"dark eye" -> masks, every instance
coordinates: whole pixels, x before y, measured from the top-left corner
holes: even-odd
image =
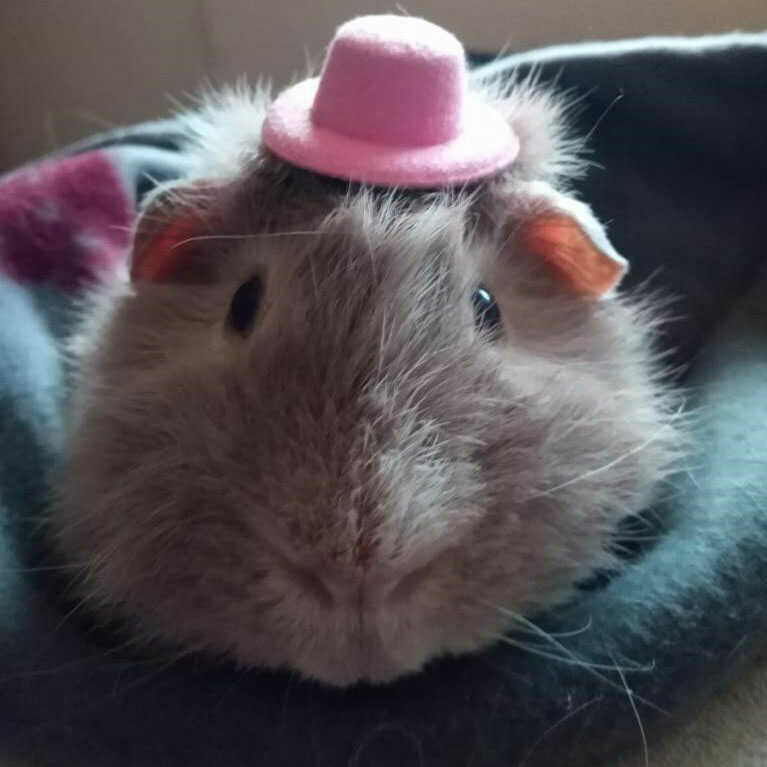
[[[496,332],[500,328],[501,320],[500,310],[495,300],[488,290],[480,285],[475,291],[472,296],[472,301],[475,317],[475,322],[478,329],[492,333]]]
[[[232,299],[228,317],[228,324],[237,334],[245,335],[251,331],[254,325],[260,304],[263,291],[263,285],[260,277],[254,277],[239,286]]]

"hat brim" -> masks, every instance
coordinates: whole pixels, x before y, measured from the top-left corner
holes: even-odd
[[[431,188],[475,181],[496,173],[513,162],[519,150],[519,140],[501,114],[486,103],[468,95],[460,134],[454,139],[437,145],[415,147],[384,145],[343,135],[316,125],[311,118],[311,111],[320,78],[311,78],[288,88],[273,102],[266,116],[262,136],[263,143],[278,156],[290,163],[326,175],[376,185]]]

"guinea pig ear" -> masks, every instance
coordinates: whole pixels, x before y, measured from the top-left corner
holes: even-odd
[[[137,221],[131,261],[131,279],[136,282],[200,281],[199,268],[204,254],[203,239],[211,230],[210,200],[212,196],[210,187],[202,185],[196,185],[187,189],[171,189],[160,191],[150,199]]]
[[[541,260],[567,289],[577,294],[597,299],[612,293],[628,270],[628,262],[616,252],[609,240],[603,227],[586,204],[556,191],[549,184],[542,182],[531,182],[525,185],[522,202],[523,216],[515,222],[510,239],[512,246]]]

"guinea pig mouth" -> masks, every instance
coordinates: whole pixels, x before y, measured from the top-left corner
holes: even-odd
[[[403,571],[396,567],[338,565],[331,563],[319,563],[312,566],[297,563],[283,553],[272,549],[276,564],[284,573],[288,579],[301,593],[317,602],[324,609],[349,609],[358,611],[363,619],[365,615],[379,610],[392,609],[418,595],[421,588],[429,579],[444,553]]]
[[[409,674],[416,673],[434,654],[435,648],[427,643],[410,641],[406,638],[394,648],[386,638],[379,622],[391,620],[380,613],[367,624],[359,624],[345,637],[337,633],[332,637],[327,637],[327,645],[315,654],[305,655],[287,664],[305,676],[335,687],[346,687],[361,683],[376,684],[389,683]]]
[[[409,669],[403,669],[387,657],[374,642],[362,648],[357,652],[346,653],[343,662],[329,662],[316,666],[310,666],[302,670],[305,675],[330,686],[337,687],[348,687],[359,684],[384,684],[392,682],[409,673],[415,673],[421,666],[417,665]]]
[[[333,593],[328,587],[323,579],[308,569],[294,564],[281,556],[281,566],[286,572],[289,578],[296,586],[299,590],[318,602],[323,608],[330,609],[334,606],[335,600]]]
[[[303,593],[313,599],[326,609],[342,607],[360,610],[362,613],[388,607],[394,607],[418,592],[419,588],[429,577],[434,567],[432,562],[415,569],[403,576],[393,575],[378,575],[359,571],[347,573],[327,568],[321,573],[294,564],[281,556],[280,565],[297,588]]]

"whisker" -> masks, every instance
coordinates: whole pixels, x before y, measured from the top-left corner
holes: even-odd
[[[106,648],[103,652],[104,657],[116,656],[119,662],[121,653],[145,646],[146,641],[137,635],[133,635],[116,645]],[[140,665],[145,665],[157,662],[162,658],[155,657],[151,657],[136,662]]]
[[[50,572],[72,570],[79,570],[85,567],[87,563],[71,563],[73,564],[53,565],[27,567],[0,569],[0,575],[29,574],[41,572]]]
[[[589,617],[585,625],[578,629],[560,632],[546,632],[548,636],[558,638],[568,638],[582,634],[589,630],[592,624],[592,618]],[[538,635],[538,632],[524,628],[517,629],[517,632]]]
[[[0,677],[0,684],[44,676],[70,672],[77,673],[82,667],[105,658],[105,653],[99,653],[72,659],[53,667],[49,667],[33,669],[19,669]],[[136,681],[140,683],[155,676],[192,653],[187,650],[168,657],[158,657],[127,662],[123,661],[114,661],[98,666],[99,670],[106,670],[117,668],[124,670],[160,663],[164,664],[154,673]],[[130,685],[123,689],[130,689]]]
[[[575,660],[576,656],[567,648],[559,642],[548,632],[543,629],[534,622],[513,610],[493,605],[488,605],[506,615],[526,627],[559,650]],[[647,672],[653,670],[654,664],[634,664],[624,667],[625,670]],[[601,667],[607,670],[614,670],[614,666],[606,665],[602,664]],[[599,668],[601,664],[588,664],[595,668]]]
[[[598,118],[592,128],[588,132],[583,139],[584,142],[588,142],[598,128],[601,123],[618,103],[624,98],[624,94],[621,92],[611,101]]]
[[[89,657],[77,658],[51,668],[27,669],[15,671],[0,677],[0,684],[5,684],[12,681],[62,673],[69,671],[76,671],[83,664],[89,661],[97,658],[100,656],[93,656]]]
[[[205,235],[194,236],[184,239],[174,244],[169,250],[174,250],[192,242],[211,240],[240,240],[253,239],[272,238],[288,236],[312,236],[324,234],[322,230],[292,230],[294,231],[270,232],[261,233],[241,234]]]
[[[523,767],[527,763],[534,752],[551,732],[587,708],[604,700],[604,696],[597,696],[584,702],[571,711],[566,714],[546,729],[538,739],[537,739],[526,753],[521,762],[518,763],[517,767]]]
[[[645,767],[649,767],[649,752],[646,734],[643,723],[634,699],[634,693],[628,685],[623,670],[616,664],[615,669],[619,676],[623,685],[639,729],[642,744],[644,761]]]
[[[613,468],[632,456],[644,450],[657,440],[662,433],[670,428],[670,424],[663,424],[646,440],[608,462],[596,468],[583,473],[564,482],[528,497],[528,500],[549,496],[578,482],[591,478],[600,474]]]
[[[622,693],[626,691],[623,687],[605,676],[599,671],[618,671],[617,665],[595,663],[579,658],[570,650],[555,638],[532,621],[510,609],[484,602],[477,603],[502,613],[529,629],[538,635],[561,654],[540,649],[502,634],[495,635],[498,640],[532,654],[558,661],[568,665],[578,666],[607,686]],[[640,672],[646,673],[652,671],[654,667],[654,662],[643,665],[637,664],[621,667],[621,671]],[[661,713],[668,715],[668,713],[654,703],[635,694],[634,699]]]
[[[124,694],[129,691],[144,685],[152,681],[182,660],[193,653],[190,651],[182,651],[172,656],[164,663],[157,668],[145,675],[123,686],[119,691],[120,694]],[[119,693],[116,688],[113,692],[115,696]]]
[[[54,628],[52,634],[54,635],[58,633],[71,618],[86,607],[88,602],[87,596],[78,600],[70,610],[66,612]]]
[[[580,659],[573,655],[565,648],[567,655],[563,656],[533,647],[523,642],[518,642],[503,634],[498,634],[495,638],[504,643],[528,653],[564,664],[579,667],[606,686],[621,693],[625,692],[624,687],[605,676],[599,671],[618,671],[617,667],[612,665],[595,663]],[[668,713],[649,700],[634,695],[633,699],[638,700],[644,704],[662,713]],[[630,669],[636,671],[649,671],[649,668]],[[625,670],[621,669],[621,674]]]
[[[608,671],[616,670],[613,665],[593,662],[581,659],[569,653],[562,655],[544,650],[525,642],[515,640],[507,635],[499,634],[496,638],[509,645],[541,657],[557,661],[567,665],[571,665],[590,669]],[[633,670],[646,670],[644,669],[630,669]],[[613,682],[610,686],[616,686]]]

